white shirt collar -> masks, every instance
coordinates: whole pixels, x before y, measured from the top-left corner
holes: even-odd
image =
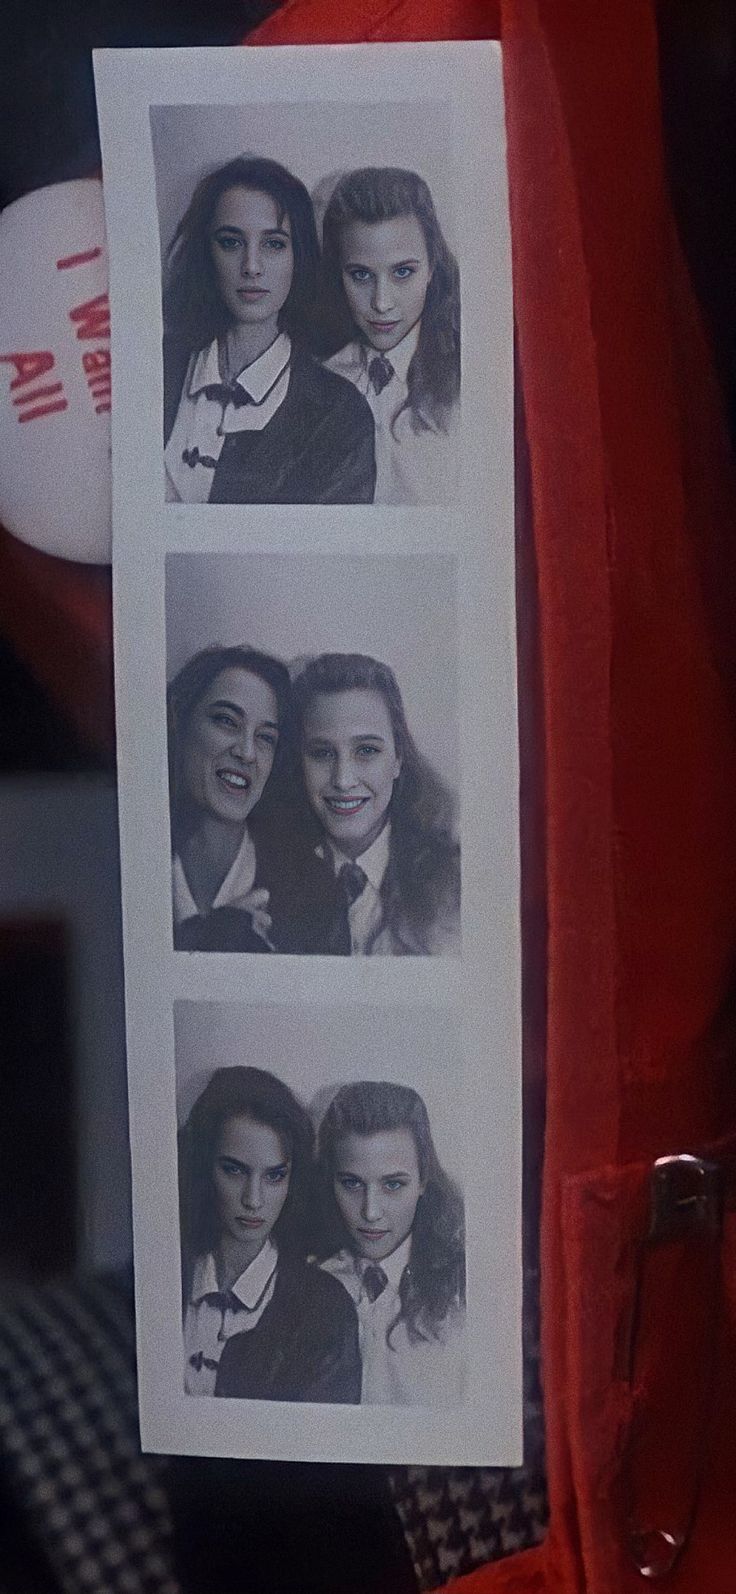
[[[212,910],[229,905],[232,900],[245,894],[252,888],[255,878],[256,860],[254,843],[246,826],[241,843],[231,866],[220,886],[212,904]],[[193,898],[180,857],[177,853],[172,859],[172,895],[174,924],[179,924],[190,918],[198,916],[199,911]]]
[[[382,1259],[374,1261],[366,1257],[356,1258],[356,1265],[361,1281],[367,1268],[371,1266],[379,1266],[386,1275],[389,1285],[394,1291],[398,1291],[401,1279],[405,1269],[409,1262],[412,1238],[411,1232],[390,1255]]]
[[[287,334],[281,332],[265,352],[240,372],[235,380],[256,404],[261,404],[289,364],[291,353],[291,343]],[[189,383],[189,397],[195,397],[197,393],[209,385],[222,383],[217,339],[198,354],[194,362]]]
[[[386,823],[376,839],[366,851],[354,860],[349,858],[336,847],[331,841],[326,844],[332,857],[335,875],[345,863],[356,862],[366,875],[369,883],[375,891],[379,891],[382,885],[389,859],[391,830],[390,822]]]
[[[406,383],[409,366],[418,346],[421,324],[420,320],[415,325],[393,349],[386,351],[385,357],[391,364],[396,375],[402,382]],[[366,350],[369,361],[374,355],[381,352],[371,348]]]
[[[277,1247],[269,1237],[260,1251],[231,1287],[231,1291],[246,1308],[254,1311],[276,1268],[278,1257]],[[214,1256],[211,1252],[197,1258],[194,1266],[191,1295],[193,1304],[197,1304],[207,1295],[220,1293]]]

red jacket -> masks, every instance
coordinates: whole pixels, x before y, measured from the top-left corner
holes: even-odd
[[[708,351],[676,236],[664,174],[654,0],[288,0],[251,38],[264,43],[501,36],[504,46],[518,351],[529,458],[530,512],[520,527],[521,614],[538,611],[538,659],[524,646],[522,769],[535,771],[536,792],[522,804],[528,960],[546,923],[547,1029],[543,1048],[532,1033],[527,1058],[531,1098],[547,1073],[542,1238],[542,1341],[551,1525],[543,1546],[479,1570],[452,1586],[460,1594],[633,1594],[645,1586],[632,1554],[632,1528],[668,1526],[687,1540],[664,1587],[674,1594],[733,1594],[736,1562],[736,1227],[728,1211],[719,1236],[716,1206],[691,1191],[664,1216],[691,1238],[646,1249],[652,1159],[682,1152],[724,1155],[736,1151],[736,1116],[727,1019],[736,927],[733,710],[734,502],[728,455]],[[106,625],[92,575],[63,572],[46,583],[62,625],[71,611],[82,649],[94,654]],[[65,683],[52,646],[48,676],[70,704],[80,652]],[[15,548],[7,556],[29,570],[60,566]],[[542,813],[543,849],[535,845],[534,811]]]

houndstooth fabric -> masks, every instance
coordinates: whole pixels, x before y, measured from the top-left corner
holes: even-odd
[[[538,1310],[539,1277],[536,1268],[528,1268],[525,1277],[524,1348],[524,1393],[525,1465],[518,1469],[454,1469],[413,1467],[390,1470],[391,1486],[421,1590],[432,1590],[484,1564],[540,1542],[546,1530],[547,1513],[542,1406],[539,1371]]]
[[[0,1303],[0,1459],[3,1471],[64,1594],[182,1594],[172,1569],[170,1514],[162,1477],[166,1459],[140,1454],[136,1403],[134,1322],[130,1297],[110,1282],[94,1281],[16,1291]],[[389,1472],[392,1490],[422,1591],[432,1589],[482,1564],[538,1542],[545,1530],[546,1516],[538,1345],[536,1339],[536,1274],[527,1277],[525,1332],[525,1387],[526,1465],[519,1470],[483,1469],[397,1468]]]
[[[159,1481],[162,1462],[140,1453],[136,1408],[134,1327],[130,1302],[120,1290],[103,1281],[14,1291],[0,1306],[0,1452],[4,1473],[64,1594],[181,1594],[170,1561],[171,1528],[167,1499]]]

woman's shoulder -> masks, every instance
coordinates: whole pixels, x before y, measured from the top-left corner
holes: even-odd
[[[323,406],[326,411],[338,411],[349,417],[359,417],[372,426],[373,419],[369,404],[346,374],[338,374],[337,370],[328,368],[303,351],[294,354],[292,365],[292,379],[299,396],[305,395]]]
[[[281,1284],[282,1305],[286,1300],[293,1302],[294,1310],[298,1310],[302,1322],[327,1319],[339,1330],[343,1326],[352,1324],[355,1314],[354,1302],[338,1278],[325,1271],[318,1263],[301,1259],[285,1258],[279,1269]]]
[[[191,342],[180,333],[164,333],[163,344],[164,407],[164,440],[167,442],[173,427],[190,363],[196,352],[192,347]]]
[[[409,864],[408,879],[405,870],[392,870],[396,891],[391,927],[395,951],[414,955],[459,956],[461,948],[461,881],[459,844],[449,837],[430,834],[413,838],[413,844],[405,847],[404,865]]]
[[[353,340],[325,359],[323,365],[325,369],[353,383],[359,381],[365,370],[366,361],[363,346],[359,341]]]

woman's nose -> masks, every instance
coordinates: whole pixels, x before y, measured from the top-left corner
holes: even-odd
[[[355,776],[351,757],[338,757],[335,764],[333,774],[333,783],[336,788],[344,790],[349,789],[354,782]]]
[[[259,1210],[262,1204],[261,1180],[256,1174],[250,1174],[244,1181],[240,1204],[251,1210]]]
[[[248,764],[253,762],[255,758],[255,744],[252,732],[245,730],[240,730],[234,741],[232,749],[233,753],[237,757],[244,763]]]
[[[258,242],[246,240],[241,255],[241,275],[251,277],[260,275],[262,270],[262,262]]]
[[[381,1215],[381,1207],[379,1191],[373,1186],[369,1184],[365,1188],[362,1217],[368,1222],[375,1222]]]
[[[376,312],[384,313],[393,307],[392,303],[393,297],[390,279],[379,274],[375,280],[372,298],[372,307]]]

